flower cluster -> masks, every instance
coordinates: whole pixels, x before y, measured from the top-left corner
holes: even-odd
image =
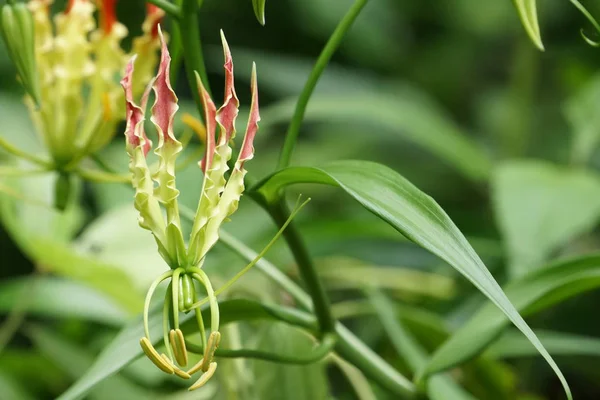
[[[175,180],[175,162],[183,147],[173,133],[173,121],[178,108],[178,99],[171,86],[169,78],[170,55],[159,27],[158,33],[162,43],[158,73],[142,94],[139,105],[134,102],[135,56],[129,63],[121,83],[125,93],[126,107],[126,148],[129,155],[132,184],[135,189],[134,204],[139,213],[139,226],[152,232],[160,254],[170,269],[153,282],[146,297],[144,316],[145,335],[140,342],[145,353],[154,364],[163,371],[188,379],[196,372],[203,371],[202,375],[190,390],[198,388],[205,384],[215,371],[214,353],[220,342],[218,304],[210,280],[202,268],[206,255],[218,240],[220,226],[237,208],[239,200],[244,190],[245,162],[253,158],[253,141],[258,128],[259,117],[256,73],[253,67],[251,87],[252,99],[249,118],[241,149],[230,173],[228,163],[232,157],[231,141],[235,136],[235,121],[238,114],[239,103],[234,86],[233,63],[227,43],[222,33],[225,62],[225,101],[218,111],[197,74],[197,88],[203,105],[206,130],[206,146],[204,158],[199,164],[204,174],[201,194],[187,247],[183,237],[177,199],[179,194]],[[163,336],[166,354],[159,354],[152,344],[148,326],[148,312],[152,296],[159,283],[171,279],[164,299]],[[188,359],[184,336],[179,325],[179,313],[195,311],[200,334],[203,340],[204,358],[186,372],[180,368],[187,366]],[[144,129],[145,111],[151,90],[155,97],[150,119],[156,130],[158,143],[154,150],[159,162],[156,171],[149,168],[146,157],[153,146]],[[197,296],[197,286],[205,289],[210,303],[211,319],[211,334],[206,334]]]
[[[37,131],[48,149],[57,171],[71,171],[84,157],[99,150],[112,139],[118,123],[124,118],[125,112],[118,80],[130,56],[121,49],[120,42],[128,33],[126,27],[117,21],[115,10],[116,0],[69,0],[65,10],[57,14],[51,19],[49,9],[54,0],[30,0],[27,5],[33,17],[35,37],[34,53],[37,77],[39,81],[39,103],[27,95],[26,100]],[[152,5],[148,10],[141,37],[134,38],[132,52],[139,55],[140,72],[136,78],[139,83],[138,91],[143,88],[150,78],[157,61],[157,51],[159,43],[155,28],[165,13]],[[99,10],[99,25],[93,17],[97,6]]]

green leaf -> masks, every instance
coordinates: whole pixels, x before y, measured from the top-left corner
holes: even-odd
[[[34,398],[31,394],[27,392],[27,388],[23,387],[23,383],[18,381],[7,374],[0,372],[0,393],[2,393],[3,398],[10,399],[29,400],[33,400]]]
[[[590,231],[595,226],[600,214],[600,179],[593,172],[577,169],[569,169],[538,161],[517,161],[502,164],[492,176],[493,196],[496,216],[505,240],[509,258],[509,267],[512,276],[522,276],[534,268],[540,266],[551,253],[577,235]]]
[[[600,286],[600,255],[597,254],[554,264],[509,284],[505,288],[505,292],[508,298],[523,315],[528,315],[546,308],[565,299]],[[432,374],[450,368],[476,356],[499,335],[501,331],[509,325],[509,321],[506,315],[499,311],[492,303],[488,302],[484,305],[445,342],[432,356],[427,367],[428,373]]]
[[[540,32],[536,7],[536,0],[513,0],[519,14],[519,16],[526,31],[530,38],[537,48],[543,51],[544,47],[542,41]]]
[[[536,331],[540,340],[551,354],[563,356],[591,356],[600,357],[600,339],[593,337],[579,335],[552,331],[540,331]],[[511,330],[509,330],[485,352],[486,356],[493,358],[505,358],[528,357],[533,356],[535,352],[529,343],[523,340],[522,336]]]
[[[586,163],[595,151],[600,140],[600,113],[597,112],[597,107],[600,102],[600,75],[597,75],[587,83],[586,83],[582,89],[569,99],[564,108],[564,112],[568,121],[571,126],[571,132],[573,136],[572,149],[572,159],[579,163]]]
[[[393,93],[356,92],[351,95],[314,95],[306,109],[305,122],[338,122],[348,124],[359,124],[364,127],[365,134],[372,138],[377,134],[396,134],[414,143],[435,155],[470,179],[478,181],[487,179],[491,166],[491,161],[485,152],[469,137],[429,98],[417,90],[402,86],[395,88]],[[290,99],[278,103],[262,111],[264,121],[268,121],[269,125],[288,122],[294,110],[296,99]],[[260,129],[266,129],[268,125],[264,122]]]
[[[319,274],[327,284],[329,289],[342,289],[361,288],[367,283],[379,287],[414,295],[428,296],[432,298],[443,299],[450,299],[455,293],[454,281],[450,278],[437,274],[407,268],[378,266],[364,263],[360,261],[344,257],[329,257],[329,258],[317,260],[317,265]]]
[[[330,356],[333,361],[346,377],[348,382],[353,388],[358,400],[376,400],[376,397],[371,387],[369,382],[362,372],[357,367],[338,356],[334,352]]]
[[[376,163],[361,161],[339,161],[320,168],[302,167],[294,167],[285,169],[276,173],[259,184],[251,190],[258,191],[268,201],[274,201],[284,187],[297,183],[316,183],[338,186],[369,210],[390,224],[407,237],[447,262],[467,278],[499,308],[532,343],[553,369],[561,381],[569,398],[571,394],[567,383],[559,368],[513,305],[460,231],[436,202],[390,168]]]
[[[255,15],[259,23],[264,26],[266,21],[265,20],[265,8],[266,0],[252,0],[252,3]]]
[[[272,363],[258,360],[254,363],[254,376],[261,378],[256,380],[255,385],[258,390],[260,398],[266,400],[277,400],[282,399],[297,400],[328,399],[328,392],[327,378],[325,372],[325,363],[321,362],[308,365],[275,365]],[[296,329],[277,323],[268,327],[267,331],[260,341],[258,347],[278,354],[301,355],[309,353],[313,346],[312,341],[304,334]]]
[[[405,359],[413,373],[418,372],[426,363],[428,356],[426,352],[410,333],[405,329],[396,315],[393,303],[382,293],[377,290],[369,290],[368,295],[389,339],[397,352]],[[472,396],[452,380],[449,375],[440,375],[432,377],[427,383],[426,386],[428,397],[432,400],[476,400]]]
[[[0,312],[8,312],[16,306],[18,302],[22,300],[26,302],[25,306],[27,313],[55,318],[74,318],[97,322],[114,326],[120,326],[129,319],[127,313],[110,299],[92,288],[72,281],[44,276],[37,276],[32,278],[25,278],[6,281],[0,283]],[[22,299],[24,294],[26,298]]]

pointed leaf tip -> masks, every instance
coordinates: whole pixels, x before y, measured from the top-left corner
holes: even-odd
[[[538,20],[536,5],[536,0],[513,0],[513,2],[518,11],[522,23],[528,35],[534,44],[539,50],[544,51],[544,47],[542,42]]]
[[[253,7],[255,15],[259,23],[264,26],[266,21],[265,20],[265,8],[266,0],[252,0]]]

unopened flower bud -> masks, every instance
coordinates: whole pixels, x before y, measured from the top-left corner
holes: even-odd
[[[32,98],[36,105],[39,105],[40,97],[39,83],[36,66],[34,46],[35,42],[33,18],[25,3],[17,3],[9,2],[1,7],[0,30],[7,49],[8,55],[15,65],[21,82],[28,95]]]

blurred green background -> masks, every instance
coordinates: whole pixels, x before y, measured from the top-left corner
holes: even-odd
[[[318,165],[336,159],[360,159],[385,163],[437,200],[465,235],[500,283],[505,283],[554,258],[593,252],[600,242],[596,226],[600,216],[597,143],[600,138],[600,52],[582,41],[578,30],[588,24],[568,1],[541,2],[538,6],[545,52],[537,51],[524,32],[512,1],[459,0],[429,1],[370,0],[324,74],[311,101],[293,160],[294,165]],[[64,214],[13,196],[13,190],[34,201],[51,204],[53,176],[32,179],[5,179],[0,237],[0,309],[6,317],[0,329],[0,399],[54,399],[80,376],[123,324],[140,311],[147,284],[164,268],[149,236],[137,226],[131,191],[119,185],[81,183],[76,201]],[[303,193],[314,198],[298,220],[339,315],[349,314],[347,326],[395,367],[408,374],[407,365],[394,351],[374,316],[351,312],[361,301],[360,288],[365,279],[373,279],[411,312],[452,332],[471,316],[483,300],[472,285],[436,257],[414,245],[336,189],[308,186],[293,187],[292,194]],[[295,99],[321,49],[352,0],[267,0],[265,28],[257,23],[249,0],[205,0],[201,12],[201,31],[209,77],[216,101],[222,97],[222,55],[218,31],[223,28],[234,55],[237,91],[243,106],[248,104],[251,61],[257,62],[262,120],[255,146],[257,155],[248,167],[254,176],[262,177],[274,170]],[[338,368],[323,365],[300,367],[241,360],[220,362],[219,381],[196,393],[187,394],[179,382],[160,374],[144,358],[92,390],[89,399],[179,398],[278,399],[358,398]],[[591,289],[527,318],[533,328],[580,335],[591,340],[556,358],[578,399],[600,399],[600,344],[591,339],[600,336],[600,323],[596,317],[600,291]],[[527,349],[513,357],[488,355],[470,361],[452,375],[478,399],[564,399],[559,383],[542,359]],[[30,151],[42,151],[21,100],[22,92],[4,50],[0,50],[0,135]],[[227,327],[228,344],[303,352],[309,344],[304,336],[278,324],[250,323]],[[266,214],[247,198],[226,228],[256,250],[263,246],[276,229]],[[286,303],[291,300],[259,274],[252,272],[229,294]],[[245,265],[243,261],[219,247],[206,268],[221,283]],[[194,165],[177,175],[183,203],[195,208],[202,177]],[[142,0],[119,1],[117,17],[137,35],[145,13]],[[126,172],[127,158],[120,134],[101,156],[115,168]],[[295,267],[282,241],[269,253],[268,258],[296,279]],[[431,352],[444,339],[415,322],[411,333]],[[182,70],[176,86],[182,111],[195,112]],[[600,2],[584,1],[592,15],[600,15]],[[377,398],[394,398],[377,387],[369,387]],[[33,246],[26,238],[33,234],[42,239]],[[200,144],[196,139],[187,151],[192,153]],[[186,128],[177,120],[179,135]]]

